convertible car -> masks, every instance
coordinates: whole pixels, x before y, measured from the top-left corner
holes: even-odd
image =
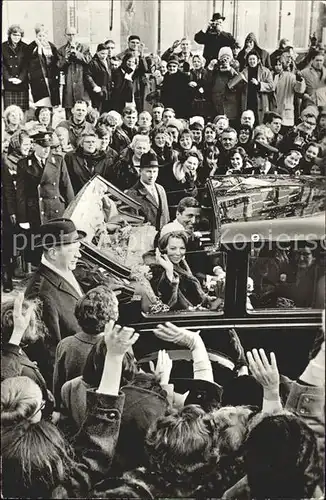
[[[86,231],[87,237],[82,246],[82,258],[77,270],[78,278],[87,289],[106,282],[117,292],[120,303],[120,323],[132,325],[141,335],[135,347],[135,354],[143,365],[156,358],[159,349],[168,349],[177,366],[187,363],[186,371],[175,371],[174,376],[188,376],[187,354],[157,339],[152,331],[158,324],[168,321],[189,329],[199,330],[212,359],[230,371],[236,366],[231,352],[229,330],[235,329],[245,349],[260,347],[276,353],[280,371],[291,378],[298,376],[306,365],[310,351],[320,331],[325,287],[325,198],[326,184],[324,178],[308,176],[293,178],[279,176],[275,177],[226,176],[211,178],[198,194],[202,211],[196,229],[196,235],[201,243],[195,259],[205,270],[200,279],[202,288],[216,306],[208,308],[201,305],[181,310],[172,310],[153,293],[144,256],[153,250],[156,234],[155,228],[143,221],[141,205],[99,176],[95,176],[80,192],[67,209],[65,215],[73,219],[78,228]]]

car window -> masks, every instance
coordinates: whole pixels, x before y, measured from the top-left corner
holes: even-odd
[[[247,311],[251,312],[264,309],[320,309],[324,308],[325,294],[325,248],[317,241],[298,241],[287,244],[281,243],[268,242],[263,245],[252,247],[249,260],[247,288],[248,293],[247,300]]]

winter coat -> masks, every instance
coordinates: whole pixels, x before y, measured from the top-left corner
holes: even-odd
[[[112,90],[112,71],[109,65],[106,67],[104,63],[100,59],[96,53],[92,60],[86,69],[85,75],[85,79],[87,83],[92,102],[93,107],[99,110],[100,114],[108,111],[111,109],[110,105]],[[95,86],[101,87],[101,92],[97,93],[93,90]]]
[[[21,41],[17,45],[16,49],[13,48],[11,43],[9,41],[2,43],[2,71],[3,89],[15,92],[20,92],[28,89],[27,66],[27,44]],[[12,77],[18,78],[23,82],[17,85],[16,85],[9,81],[9,78],[14,78]]]
[[[69,336],[61,340],[57,346],[55,357],[53,384],[53,389],[56,402],[56,408],[60,409],[61,395],[61,389],[65,382],[81,375],[82,375],[84,367],[87,357],[93,346],[99,339],[99,335],[90,335],[81,331],[72,336]]]
[[[270,56],[268,52],[258,46],[256,37],[253,33],[249,33],[246,38],[245,41],[243,49],[239,52],[237,59],[240,65],[240,71],[241,71],[245,68],[246,64],[246,54],[245,49],[246,43],[248,39],[249,38],[254,41],[254,50],[259,54],[260,58],[261,65],[269,69],[272,69],[271,65]]]
[[[207,70],[206,80],[207,90],[207,94],[209,95],[215,109],[215,115],[226,115],[231,120],[238,118],[238,97],[236,92],[229,89],[228,84],[238,73],[231,67],[230,71],[225,72],[218,69],[211,70]]]
[[[115,131],[113,132],[111,144],[112,148],[119,154],[126,148],[131,144],[132,139],[138,132],[138,131],[136,127],[131,128],[127,128],[123,123],[121,127],[117,127]]]
[[[164,79],[162,84],[161,95],[161,100],[165,107],[169,107],[173,108],[176,114],[176,117],[181,118],[188,117],[191,112],[191,95],[190,88],[188,85],[190,76],[178,70],[176,74],[165,74]]]
[[[204,32],[202,30],[195,34],[194,40],[199,44],[204,44],[204,48],[203,55],[206,61],[206,68],[212,59],[217,59],[219,51],[222,47],[233,47],[235,43],[235,38],[229,33],[223,31],[219,34],[212,33],[208,31]]]
[[[159,230],[170,221],[169,210],[165,190],[160,184],[155,184],[156,189],[159,197],[159,203],[158,203],[139,180],[132,188],[126,191],[125,193],[141,204],[141,211],[145,216],[145,222],[149,222],[158,230]]]
[[[1,174],[2,190],[2,206],[3,222],[8,221],[9,215],[17,214],[16,195],[16,191],[14,183],[14,176],[10,173],[8,164],[10,160],[8,160],[8,156],[4,156],[2,159],[2,170]]]
[[[49,331],[49,335],[42,341],[36,342],[32,347],[34,355],[38,362],[40,370],[48,385],[52,387],[53,379],[53,374],[56,346],[64,338],[80,331],[80,326],[75,315],[75,308],[80,296],[75,288],[62,277],[54,271],[41,263],[39,267],[30,280],[25,291],[25,298],[30,299],[39,298],[42,302],[43,306],[42,313],[42,319]]]
[[[310,65],[304,69],[301,73],[305,80],[306,84],[306,91],[304,97],[304,108],[308,105],[313,104],[317,106],[326,106],[326,69],[323,65],[322,70],[322,74],[321,79],[318,72]]]
[[[59,155],[50,154],[43,169],[34,155],[18,162],[17,183],[16,187],[17,191],[17,222],[22,223],[30,222],[31,230],[37,230],[42,223],[54,218],[62,217],[66,207],[73,200],[74,196],[73,190],[64,159]]]
[[[295,94],[304,94],[306,86],[304,78],[302,81],[297,81],[295,74],[288,71],[284,71],[280,74],[275,75],[274,80],[274,85],[276,101],[277,108],[273,110],[282,116],[284,126],[293,126],[295,117],[294,114],[294,98]]]
[[[117,70],[113,70],[112,77],[112,108],[121,114],[126,104],[127,103],[132,103],[134,100],[134,90],[132,78],[125,72],[123,68],[119,67]]]
[[[133,187],[139,179],[139,175],[138,170],[134,167],[133,162],[133,158],[134,152],[128,146],[122,153],[120,157],[116,163],[113,167],[113,174],[111,182],[117,187],[121,190],[124,191]]]
[[[50,63],[46,61],[45,55],[39,55],[37,45],[35,41],[34,41],[28,46],[27,51],[28,77],[34,102],[36,102],[46,97],[50,97],[52,106],[60,105],[59,86],[58,54],[58,51],[54,45],[49,42],[49,44],[52,50],[52,57]],[[48,80],[48,87],[46,83],[46,77]]]
[[[75,58],[66,58],[66,53],[69,52],[69,44],[62,46],[58,51],[59,60],[58,61],[58,68],[65,73],[65,84],[63,90],[63,101],[62,106],[65,108],[72,108],[77,100],[82,100],[89,101],[89,95],[85,86],[85,73],[88,65],[91,61],[92,57],[88,46],[78,43],[76,45],[76,54]]]
[[[257,79],[260,84],[258,88],[257,98],[258,102],[258,115],[259,123],[263,123],[263,118],[265,113],[270,110],[269,98],[269,94],[273,92],[274,88],[273,79],[272,74],[268,68],[264,67],[259,64],[258,67],[258,77]],[[229,89],[231,90],[240,84],[242,89],[240,91],[241,95],[241,113],[247,109],[248,81],[248,69],[247,67],[233,78],[228,84]]]
[[[86,158],[81,148],[79,148],[74,152],[66,153],[65,160],[73,189],[75,194],[76,195],[89,180],[95,175],[101,175],[105,180],[111,181],[113,174],[111,163],[105,152],[95,153],[92,157],[92,168],[89,169],[86,162]]]

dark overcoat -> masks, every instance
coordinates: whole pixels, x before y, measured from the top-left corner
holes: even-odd
[[[104,63],[100,60],[96,53],[86,70],[85,76],[92,103],[92,106],[99,110],[100,113],[105,112],[111,110],[110,105],[112,89],[112,71],[109,65],[106,67]],[[101,92],[97,93],[93,90],[95,86],[101,87]]]
[[[64,159],[60,155],[50,154],[43,169],[34,155],[18,162],[16,191],[17,193],[17,221],[20,223],[29,223],[32,231],[37,230],[42,223],[54,218],[62,217],[65,209],[74,198],[74,194],[73,190]]]
[[[165,190],[160,184],[155,184],[159,198],[159,204],[140,181],[138,181],[132,188],[126,191],[128,195],[141,204],[141,210],[145,217],[145,221],[150,223],[158,230],[159,230],[170,221],[169,210]]]
[[[87,166],[86,161],[83,156],[83,155],[79,148],[76,152],[70,152],[66,154],[65,159],[69,175],[75,195],[79,192],[86,183],[95,175],[101,175],[105,180],[111,181],[113,177],[112,163],[106,153],[98,154],[93,164],[93,168],[90,170]]]
[[[27,44],[21,41],[17,45],[16,49],[13,49],[11,44],[7,40],[7,42],[2,43],[2,77],[4,89],[16,92],[20,92],[28,89],[27,68]],[[9,81],[9,78],[14,78],[12,77],[18,78],[23,82],[17,85],[16,85]]]
[[[38,54],[38,48],[36,42],[34,41],[27,47],[27,53],[28,75],[32,95],[35,102],[47,97],[50,95],[52,106],[60,105],[59,86],[59,72],[57,64],[58,64],[58,52],[55,46],[49,41],[52,52],[52,57],[50,63],[47,63],[44,57]],[[47,73],[44,72],[44,67],[47,67]],[[46,83],[46,78],[48,78],[48,87]]]

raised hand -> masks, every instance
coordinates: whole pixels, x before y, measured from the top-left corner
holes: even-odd
[[[162,340],[167,342],[171,342],[188,348],[193,349],[199,335],[200,331],[193,331],[181,328],[170,322],[166,322],[164,325],[160,324],[153,330],[156,336]]]
[[[216,59],[212,59],[209,64],[208,67],[209,70],[213,70],[218,61]]]
[[[173,363],[167,352],[164,350],[159,350],[156,367],[155,369],[154,364],[151,360],[149,363],[151,371],[156,375],[162,385],[166,385],[169,383],[171,371],[172,369]]]
[[[124,355],[132,346],[139,338],[139,334],[135,332],[134,328],[126,327],[122,327],[119,325],[114,325],[114,321],[110,320],[105,326],[104,335],[105,342],[107,349],[107,353],[111,356],[123,357]]]
[[[249,368],[252,374],[255,378],[262,386],[264,390],[264,397],[266,392],[273,395],[279,395],[279,388],[280,378],[275,355],[272,351],[270,355],[271,361],[269,361],[264,350],[265,349],[259,349],[259,353],[257,349],[253,349],[252,351],[247,352],[247,357],[249,364]]]
[[[164,268],[168,276],[171,281],[173,278],[173,266],[172,262],[168,259],[167,255],[162,255],[157,247],[155,253],[156,263],[159,265]]]
[[[179,40],[175,40],[172,45],[172,48],[173,50],[177,48],[181,43],[181,41]]]
[[[30,323],[32,315],[35,310],[35,306],[32,302],[25,311],[23,311],[24,293],[20,291],[14,301],[13,312],[13,321],[14,325],[13,332],[12,336],[16,337],[19,345],[20,340],[17,338],[23,336]]]

